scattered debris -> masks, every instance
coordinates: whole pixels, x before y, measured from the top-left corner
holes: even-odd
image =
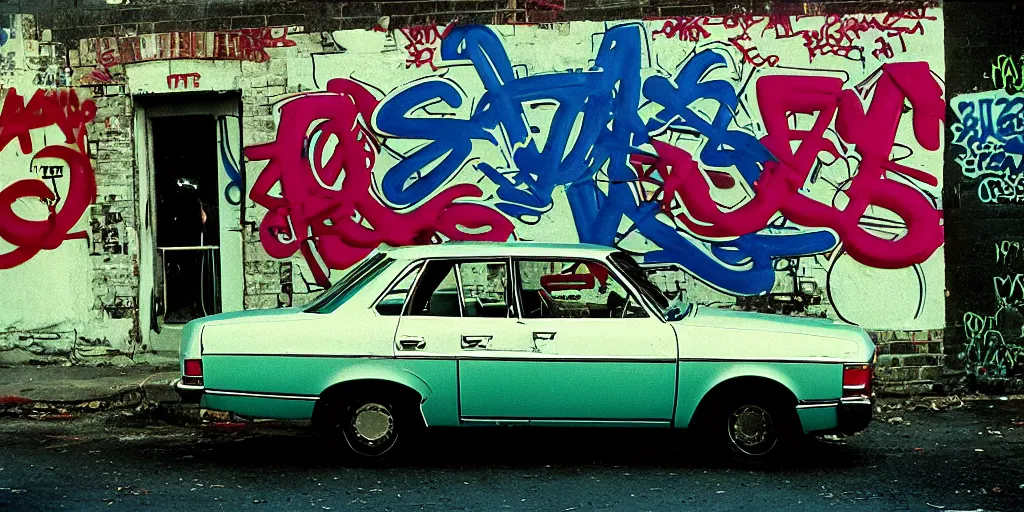
[[[894,417],[901,417],[900,411],[931,411],[938,412],[964,407],[964,400],[954,394],[950,396],[924,396],[904,398],[878,398],[874,412],[874,417],[881,421],[888,421]]]
[[[133,495],[137,496],[140,495],[148,495],[149,491],[144,488],[140,488],[136,489],[134,485],[130,485],[126,486],[119,486],[116,488],[116,492],[124,494]]]

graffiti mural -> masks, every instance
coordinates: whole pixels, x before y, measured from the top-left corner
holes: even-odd
[[[1024,318],[1020,311],[1020,306],[1013,306],[1005,303],[999,307],[994,315],[983,316],[972,312],[965,313],[963,323],[966,336],[963,351],[959,356],[966,364],[966,370],[977,378],[987,380],[1011,377],[1019,374],[1024,363]]]
[[[1008,55],[1000,55],[995,61],[992,66],[991,76],[993,85],[996,89],[1002,89],[1011,94],[1016,93],[1024,92],[1024,76],[1021,75],[1019,62],[1024,60],[1024,56],[1021,56],[1016,59]]]
[[[1024,89],[1019,70],[1019,59],[1001,54],[992,62],[991,75],[993,90],[958,95],[950,100],[950,105],[957,118],[951,126],[955,151],[954,161],[960,166],[963,193],[975,196],[979,207],[996,208],[1024,203],[1024,122],[1021,115],[1024,110]],[[993,243],[994,257],[983,262],[993,270],[978,277],[992,281],[990,291],[991,308],[965,312],[962,319],[965,338],[962,352],[958,355],[969,374],[981,381],[991,382],[1020,376],[1024,371],[1024,274],[1020,273],[1024,258],[1022,241],[1002,239]]]
[[[1003,89],[957,96],[950,102],[960,121],[950,127],[954,135],[953,143],[963,149],[955,160],[961,166],[964,178],[976,182],[978,200],[983,203],[1024,203],[1024,182],[1022,178],[1023,165],[1021,159],[1024,154],[1024,120],[1021,115],[1024,104],[1024,95],[1009,95]]]
[[[378,244],[405,245],[471,239],[568,241],[620,247],[647,262],[677,264],[693,298],[728,305],[746,297],[800,297],[802,314],[825,314],[849,321],[938,328],[944,323],[942,293],[928,293],[928,282],[941,291],[943,226],[940,196],[945,101],[940,69],[941,11],[932,9],[874,15],[785,18],[740,16],[608,23],[570,23],[567,28],[452,26],[402,34],[437,49],[414,58],[411,47],[381,46],[380,69],[364,70],[357,62],[370,52],[318,56],[316,72],[327,90],[296,94],[276,106],[275,140],[247,148],[248,160],[266,163],[249,196],[267,211],[260,219],[260,241],[273,258],[288,258],[300,251],[319,285],[361,259]],[[349,42],[365,36],[352,33],[341,38]]]
[[[97,188],[86,144],[86,125],[96,117],[96,107],[92,99],[80,100],[75,90],[38,90],[27,100],[13,88],[7,90],[0,113],[0,151],[20,151],[20,155],[30,155],[32,159],[28,174],[0,189],[0,240],[14,248],[0,252],[0,269],[12,268],[26,262],[41,251],[55,249],[68,239],[90,239],[90,232],[73,230],[88,207],[95,199]],[[49,127],[56,127],[62,137],[44,139],[36,132]],[[46,139],[48,144],[41,148],[36,144]],[[16,142],[14,149],[7,147]]]

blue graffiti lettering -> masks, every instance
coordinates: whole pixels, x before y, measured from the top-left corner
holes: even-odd
[[[704,80],[710,71],[729,64],[721,54],[709,49],[697,53],[672,77],[655,75],[641,81],[643,25],[626,23],[606,30],[591,67],[585,70],[517,76],[497,34],[484,26],[459,26],[442,41],[441,54],[445,62],[472,64],[485,90],[467,119],[429,115],[424,107],[438,105],[459,109],[467,99],[458,85],[444,77],[417,82],[383,100],[374,115],[373,126],[387,136],[428,141],[389,169],[381,181],[382,194],[393,203],[404,207],[425,200],[470,163],[473,141],[487,141],[500,149],[504,162],[472,162],[473,166],[496,185],[497,209],[523,222],[532,222],[551,208],[554,189],[564,186],[580,242],[613,246],[620,241],[619,227],[624,216],[632,222],[636,230],[659,248],[644,255],[647,262],[676,262],[710,285],[735,294],[753,295],[770,291],[775,284],[774,259],[819,254],[837,246],[837,235],[827,230],[808,231],[780,225],[725,241],[703,241],[677,229],[663,213],[659,201],[639,199],[634,189],[639,177],[630,164],[630,156],[648,153],[641,148],[653,137],[667,131],[692,133],[707,140],[698,156],[707,167],[734,168],[748,185],[753,183],[772,156],[754,136],[738,126],[735,116],[740,100],[733,85],[723,80]],[[545,141],[540,145],[523,106],[534,102],[556,106]],[[712,100],[720,105],[711,122],[689,108],[696,100]],[[639,109],[649,103],[661,109],[646,123],[640,118]],[[651,176],[657,183],[665,177]]]

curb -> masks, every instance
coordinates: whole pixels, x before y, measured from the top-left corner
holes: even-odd
[[[106,396],[89,400],[33,400],[26,397],[10,395],[0,396],[0,418],[7,417],[52,420],[69,420],[81,415],[97,412],[138,408],[147,404],[160,405],[173,405],[182,402],[170,383],[151,383],[146,380],[136,388],[125,389]]]

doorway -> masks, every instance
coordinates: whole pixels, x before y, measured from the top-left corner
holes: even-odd
[[[157,266],[162,270],[156,274],[157,286],[162,292],[158,298],[158,322],[165,324],[183,324],[196,318],[221,312],[219,288],[219,221],[218,180],[216,134],[216,118],[210,114],[152,118],[153,168],[156,202]]]
[[[243,309],[243,291],[241,229],[242,224],[243,170],[241,164],[240,97],[175,96],[136,97],[136,152],[140,166],[141,214],[145,220],[140,231],[140,320],[143,350],[151,352],[177,352],[181,331],[184,324],[196,318]]]

